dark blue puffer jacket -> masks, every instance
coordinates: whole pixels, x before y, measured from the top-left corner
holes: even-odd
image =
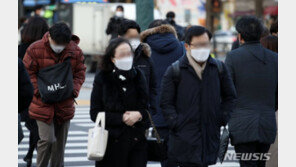
[[[159,97],[160,91],[160,86],[162,78],[167,68],[174,62],[184,55],[186,51],[185,50],[183,42],[178,41],[177,34],[175,30],[172,26],[168,25],[161,25],[161,26],[149,29],[141,33],[141,41],[146,43],[150,46],[151,50],[151,57],[154,63],[157,83],[157,91],[158,95],[156,98],[156,107],[157,113],[152,116],[154,122],[157,127],[166,127],[167,125],[164,120],[163,115],[160,108]]]

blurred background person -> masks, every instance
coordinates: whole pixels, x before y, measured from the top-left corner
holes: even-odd
[[[32,11],[31,16],[37,16],[42,17],[44,15],[45,11],[44,10],[44,6],[42,5],[38,5],[36,6],[35,7],[35,8],[33,12]]]
[[[27,49],[32,43],[38,40],[42,39],[43,35],[48,31],[48,27],[47,23],[43,18],[36,16],[34,16],[29,19],[27,24],[23,30],[22,34],[21,43],[18,47],[18,56],[21,61],[23,59]],[[33,153],[36,147],[37,147],[37,143],[39,139],[38,130],[37,124],[35,119],[31,119],[29,116],[28,112],[28,108],[21,113],[21,121],[24,121],[27,128],[30,132],[29,137],[29,148],[27,153],[23,160],[27,162],[27,167],[31,166],[32,162]]]
[[[166,15],[166,21],[175,28],[178,36],[178,38],[180,41],[183,40],[184,34],[184,27],[183,27],[179,25],[175,22],[175,13],[173,11],[169,11]]]
[[[186,52],[185,48],[182,42],[179,41],[177,37],[177,33],[173,26],[169,25],[167,21],[163,20],[155,20],[149,25],[149,29],[146,30],[141,33],[141,41],[147,43],[151,48],[151,57],[154,63],[156,76],[157,86],[156,109],[156,113],[152,117],[158,132],[160,136],[165,141],[166,145],[168,141],[169,130],[168,126],[164,120],[162,112],[160,108],[160,86],[162,78],[167,68],[174,62],[184,55]],[[162,167],[174,167],[169,165],[167,161],[163,161],[165,162],[161,162]]]
[[[278,165],[278,132],[275,141],[270,147],[269,151],[270,155],[270,159],[266,162],[266,167],[277,167]],[[278,53],[278,37],[273,35],[269,35],[269,36],[262,38],[260,41],[263,46],[264,47],[274,52]],[[278,125],[278,110],[276,113],[276,117],[277,127]]]
[[[149,110],[152,115],[156,113],[156,103],[157,89],[156,91],[157,85],[156,78],[155,69],[153,61],[151,57],[151,51],[150,46],[146,43],[141,43],[140,38],[140,34],[141,30],[140,27],[135,21],[131,20],[124,20],[121,27],[119,31],[119,36],[120,36],[128,40],[129,40],[130,43],[134,52],[134,58],[133,62],[134,66],[139,68],[144,73],[146,80],[148,88],[149,98]]]
[[[236,107],[232,113],[228,124],[230,133],[231,143],[234,147],[236,153],[245,154],[260,153],[261,155],[267,153],[271,145],[275,140],[277,131],[275,113],[277,110],[277,103],[278,67],[278,60],[277,53],[271,51],[265,48],[260,44],[260,40],[263,30],[263,26],[260,20],[253,16],[244,16],[236,23],[236,29],[238,32],[239,41],[242,45],[238,48],[228,53],[225,62],[229,69],[238,95]],[[257,167],[264,167],[266,163],[264,159],[239,159],[239,162],[242,167],[256,166]],[[257,93],[259,89],[261,93]]]
[[[106,30],[106,34],[109,35],[111,34],[111,39],[117,38],[118,36],[118,32],[121,25],[121,23],[124,19],[124,10],[123,6],[119,5],[116,7],[115,16],[111,17],[110,19]]]
[[[18,57],[22,60],[24,56],[27,49],[30,45],[31,44],[36,41],[42,39],[43,35],[48,31],[48,25],[45,19],[42,18],[37,16],[36,16],[29,18],[28,22],[22,32],[21,38],[21,42],[19,46],[18,47]]]
[[[100,72],[95,77],[91,97],[90,116],[92,121],[95,122],[98,112],[105,112],[106,118],[106,128],[108,131],[108,141],[106,151],[104,157],[101,161],[96,161],[96,167],[146,167],[147,161],[147,143],[145,135],[145,131],[149,127],[148,108],[148,92],[145,78],[141,70],[133,65],[133,53],[132,48],[127,39],[121,38],[110,40],[110,43],[107,48],[103,59]]]
[[[274,52],[278,53],[278,37],[273,35],[269,35],[265,37],[260,39],[261,44],[266,48]]]
[[[270,31],[271,35],[278,36],[278,20],[274,21],[276,22],[273,22],[270,28]]]

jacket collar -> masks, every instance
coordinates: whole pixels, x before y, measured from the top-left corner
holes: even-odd
[[[241,47],[246,49],[248,52],[259,60],[262,61],[265,65],[266,61],[264,49],[260,43],[259,41],[250,41],[252,42],[247,42],[242,45]]]

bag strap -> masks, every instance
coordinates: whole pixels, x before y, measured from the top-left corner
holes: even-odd
[[[96,126],[101,127],[103,128],[101,129],[105,129],[105,112],[99,112],[97,115],[96,122],[95,123],[95,127],[98,127]],[[99,125],[101,122],[101,126]]]
[[[175,61],[173,64],[172,62],[173,74],[173,79],[176,86],[179,82],[180,78],[180,71],[179,60]]]
[[[213,59],[215,62],[217,66],[219,73],[220,76],[223,72],[223,66],[221,61],[214,58]]]
[[[161,144],[159,143],[161,143],[161,139],[155,125],[153,120],[152,119],[151,115],[147,109],[146,111],[147,113],[152,126],[154,131],[155,131],[155,135],[157,140],[157,143]]]

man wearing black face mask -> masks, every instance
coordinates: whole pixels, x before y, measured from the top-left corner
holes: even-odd
[[[32,102],[29,109],[29,114],[32,119],[36,119],[37,121],[38,128],[40,139],[37,144],[37,167],[43,167],[48,166],[49,159],[51,159],[50,167],[62,167],[64,160],[64,153],[70,121],[74,116],[75,107],[74,106],[74,98],[78,97],[80,89],[85,79],[85,72],[86,68],[83,63],[84,57],[81,49],[77,46],[79,42],[79,38],[76,36],[71,34],[69,27],[64,23],[59,23],[52,26],[42,39],[30,45],[26,52],[24,59],[23,58],[24,64],[30,76],[30,78],[34,88],[34,94]],[[72,97],[70,97],[64,100],[52,103],[44,102],[43,98],[39,90],[39,81],[37,85],[37,76],[42,69],[49,67],[65,62],[66,60],[70,60],[70,65],[73,73],[69,73],[73,79],[73,89],[70,89],[70,96],[72,91]],[[60,87],[55,84],[54,89],[63,89],[65,88]],[[60,77],[57,73],[56,78]]]

